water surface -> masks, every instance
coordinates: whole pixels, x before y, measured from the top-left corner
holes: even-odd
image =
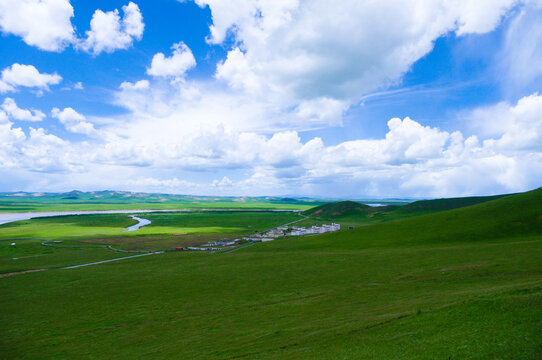
[[[127,228],[126,227],[126,231],[135,231],[144,226],[151,224],[151,221],[147,219],[141,218],[138,217],[134,215],[130,215],[131,218],[137,221],[138,221],[138,223]]]

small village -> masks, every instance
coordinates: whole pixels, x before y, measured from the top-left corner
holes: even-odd
[[[328,232],[332,232],[340,230],[340,224],[336,223],[326,224],[318,226],[307,227],[287,226],[286,225],[277,227],[267,231],[258,233],[241,238],[231,240],[229,239],[223,239],[206,243],[199,246],[193,246],[178,248],[175,250],[182,251],[217,251],[232,248],[243,243],[252,243],[273,241],[278,238],[293,236],[300,236],[316,234],[322,234]]]

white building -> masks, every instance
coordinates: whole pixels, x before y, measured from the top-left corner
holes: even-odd
[[[331,225],[325,224],[321,226],[313,226],[309,228],[297,227],[292,228],[292,229],[289,234],[291,236],[300,236],[308,234],[319,234],[327,232],[331,232],[335,231],[340,230],[340,224],[332,223]]]

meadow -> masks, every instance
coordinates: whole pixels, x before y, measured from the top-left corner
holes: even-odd
[[[182,212],[137,214],[153,222],[137,231],[126,232],[125,228],[138,222],[125,214],[77,215],[39,218],[0,225],[0,272],[21,271],[38,268],[47,268],[74,265],[81,263],[108,259],[121,256],[104,246],[111,245],[120,250],[140,250],[147,251],[172,250],[177,247],[195,245],[224,238],[237,238],[268,229],[303,218],[292,212],[238,212]],[[42,241],[61,241],[61,243],[49,243],[55,247],[41,245]],[[14,241],[16,246],[10,246]]]
[[[258,244],[230,253],[202,253],[170,252],[70,270],[50,266],[49,270],[0,278],[0,355],[12,359],[180,358],[188,359],[538,359],[542,356],[542,189],[462,206],[448,205],[451,211],[433,203],[434,210],[423,209],[423,214],[366,223],[369,215],[358,211],[358,226],[335,233],[284,239]],[[168,214],[153,220],[156,227],[223,224],[227,227],[242,228],[244,223],[232,218],[217,221],[211,216],[192,221],[187,217]],[[40,235],[40,225],[35,225],[36,219],[21,227],[36,227],[23,234]],[[336,221],[343,217],[355,221],[356,211],[337,212]],[[109,256],[112,252],[90,248],[64,251],[101,251]],[[95,219],[94,227],[108,227],[105,220]],[[55,226],[43,218],[41,226]],[[0,235],[12,226],[0,226]]]
[[[166,194],[154,194],[111,191],[85,192],[73,191],[68,193],[0,193],[0,212],[31,212],[40,211],[117,210],[132,210],[143,209],[147,210],[202,209],[275,209],[292,210],[307,209],[325,203],[321,200],[268,197],[204,197]]]

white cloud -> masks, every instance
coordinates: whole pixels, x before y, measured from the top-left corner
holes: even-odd
[[[4,118],[0,123],[0,167],[4,169],[17,167],[20,163],[20,153],[17,146],[27,138],[21,128],[13,128],[13,123],[8,121]]]
[[[45,118],[45,114],[41,111],[32,109],[33,110],[23,109],[19,108],[13,98],[5,98],[3,103],[2,108],[5,112],[8,115],[12,118],[18,120],[29,121],[36,122],[41,121]]]
[[[137,4],[130,2],[122,8],[124,16],[120,18],[118,9],[106,12],[98,9],[94,13],[90,23],[91,30],[86,31],[86,39],[77,39],[71,19],[74,15],[74,10],[69,0],[0,0],[0,30],[5,34],[13,34],[21,37],[28,45],[37,47],[42,50],[59,52],[72,43],[76,48],[91,52],[96,55],[102,52],[110,53],[119,49],[125,49],[131,46],[134,40],[140,40],[143,34],[144,26],[142,15]],[[4,84],[0,83],[0,91],[6,91]]]
[[[120,18],[118,8],[112,11],[104,12],[99,9],[95,11],[90,23],[91,29],[85,33],[87,38],[79,43],[78,47],[95,55],[105,52],[110,53],[119,49],[125,49],[131,46],[134,40],[139,40],[142,38],[144,27],[143,19],[139,7],[134,3],[129,1],[129,4],[122,7],[124,14],[123,19]]]
[[[499,74],[499,78],[503,79],[503,90],[509,93],[522,92],[531,85],[538,84],[542,81],[542,23],[540,20],[542,17],[542,2],[538,7],[534,6],[522,9],[519,12],[511,21],[506,31],[502,48],[496,57],[498,63],[497,70]]]
[[[129,189],[133,189],[136,191],[141,191],[162,192],[192,194],[197,193],[203,186],[200,184],[184,180],[181,180],[176,177],[169,179],[159,179],[151,177],[140,177],[136,179],[129,179],[126,183]]]
[[[89,135],[94,134],[96,130],[94,128],[93,123],[87,122],[85,117],[77,112],[73,108],[69,107],[65,108],[61,111],[57,108],[52,108],[51,115],[56,118],[64,125],[67,130],[75,133],[79,133]]]
[[[52,134],[48,134],[43,128],[34,129],[30,128],[28,139],[23,143],[19,145],[19,149],[22,153],[20,166],[30,168],[34,171],[43,172],[57,172],[72,171],[76,170],[76,166],[71,166],[71,162],[77,159],[69,147],[69,143]],[[71,155],[75,158],[70,159]]]
[[[69,184],[80,183],[95,188],[119,184],[128,189],[199,194],[238,194],[251,195],[295,193],[299,194],[358,197],[365,196],[393,197],[402,196],[452,196],[520,191],[540,186],[539,181],[542,176],[542,135],[540,131],[542,96],[534,94],[519,100],[517,104],[480,109],[470,115],[470,121],[487,121],[498,109],[508,121],[496,119],[502,123],[491,137],[481,141],[475,136],[466,138],[459,132],[450,133],[434,127],[424,126],[409,118],[389,120],[387,136],[377,139],[357,139],[330,146],[318,138],[302,141],[298,132],[289,130],[277,131],[267,136],[230,125],[203,124],[191,109],[181,117],[182,111],[163,117],[153,116],[149,113],[131,113],[130,120],[103,126],[103,136],[91,143],[69,143],[41,130],[32,130],[29,137],[7,123],[6,134],[10,140],[0,147],[3,166],[70,174],[62,180]],[[209,183],[185,179],[180,174],[204,171],[211,174],[233,171],[237,174],[245,174],[244,178],[234,181],[226,174]],[[80,121],[83,117],[65,109],[63,113]],[[113,178],[102,175],[108,172],[125,175]],[[516,131],[521,127],[533,129],[531,133]],[[61,110],[55,110],[59,119]],[[170,176],[173,168],[176,175]]]
[[[521,150],[542,152],[542,97],[536,93],[529,96],[521,98],[514,107],[505,102],[493,106],[481,108],[473,111],[469,116],[472,127],[484,135],[493,137],[484,140],[484,147],[493,148],[496,150],[520,151]]]
[[[27,45],[35,46],[43,50],[52,51],[60,51],[74,40],[74,30],[70,19],[74,16],[73,8],[68,0],[0,0],[0,28],[3,33],[8,34],[12,34],[22,37]]]
[[[216,188],[226,188],[231,187],[233,186],[233,182],[226,176],[225,176],[220,180],[215,179],[212,183],[212,186]]]
[[[139,40],[142,36],[144,29],[144,25],[142,16],[138,5],[130,1],[129,4],[122,7],[124,14],[125,14],[122,23],[125,33]]]
[[[437,129],[423,126],[407,117],[402,121],[397,118],[392,119],[387,123],[390,130],[386,136],[386,141],[385,152],[390,156],[390,162],[402,163],[412,161],[417,161],[425,159],[437,157],[441,155],[445,144],[449,139],[451,135],[446,132],[442,132]]]
[[[217,68],[216,77],[228,83],[232,88],[278,101],[277,105],[287,108],[299,106],[302,114],[307,112],[304,108],[310,108],[309,114],[319,114],[318,108],[329,112],[330,101],[336,101],[330,121],[335,123],[340,110],[358,102],[363,95],[400,81],[402,75],[409,70],[413,63],[431,51],[435,40],[443,35],[454,31],[457,36],[490,32],[500,23],[501,17],[519,2],[515,0],[481,1],[466,0],[451,2],[432,0],[409,2],[391,0],[372,2],[353,0],[346,0],[332,6],[326,0],[296,1],[285,1],[245,0],[237,2],[235,6],[219,0],[195,0],[199,6],[209,6],[212,14],[209,43],[222,44],[230,36],[236,45],[228,52],[227,57]]]
[[[343,112],[347,110],[347,104],[343,101],[338,100],[326,97],[317,98],[303,101],[297,106],[296,111],[297,116],[308,122],[312,122],[334,124],[340,124],[341,122]]]
[[[389,131],[384,138],[351,140],[329,147],[317,137],[303,143],[297,131],[276,129],[271,137],[259,134],[258,125],[253,131],[247,130],[259,116],[240,121],[240,116],[248,112],[236,104],[231,105],[229,113],[226,107],[215,108],[217,114],[209,112],[211,104],[218,105],[213,98],[204,103],[191,103],[192,107],[169,104],[177,107],[161,115],[152,115],[148,107],[134,108],[129,129],[123,124],[106,129],[120,136],[98,153],[96,158],[111,163],[140,164],[152,170],[174,168],[190,171],[234,169],[252,173],[248,178],[235,182],[223,192],[242,194],[285,193],[326,194],[338,196],[450,196],[527,190],[536,187],[542,172],[542,145],[541,116],[542,96],[535,94],[519,100],[516,105],[502,104],[474,111],[470,116],[470,122],[490,120],[501,122],[492,136],[480,142],[476,136],[466,137],[458,131],[451,133],[420,124],[408,117],[402,120],[395,118],[388,122]],[[497,113],[502,115],[500,119],[493,117]],[[220,180],[212,183],[217,187]],[[211,191],[202,187],[200,191]]]
[[[0,82],[0,93],[4,92],[13,91],[18,87],[23,86],[21,87],[37,88],[43,90],[49,90],[49,85],[55,85],[61,82],[62,78],[61,76],[55,73],[54,74],[40,73],[34,66],[15,63],[10,66],[2,70]]]
[[[147,74],[157,77],[168,77],[176,79],[182,79],[188,70],[196,66],[196,62],[191,50],[182,41],[174,44],[171,48],[173,52],[172,56],[167,57],[162,53],[158,53],[153,56],[151,67],[147,69]]]
[[[209,42],[232,44],[225,60],[217,66],[216,81],[180,81],[195,63],[190,50],[182,43],[177,44],[171,55],[156,54],[148,70],[151,76],[174,78],[172,82],[149,80],[121,83],[114,104],[126,108],[127,114],[91,121],[100,124],[100,136],[70,143],[40,129],[32,129],[28,136],[4,119],[8,147],[0,143],[0,159],[8,170],[47,171],[50,186],[126,187],[141,190],[210,194],[284,194],[289,193],[337,196],[450,196],[526,190],[540,185],[542,162],[540,120],[542,97],[536,94],[520,99],[516,104],[502,103],[469,113],[469,121],[486,129],[475,136],[424,125],[407,117],[389,119],[387,135],[372,139],[360,138],[331,145],[305,131],[329,124],[339,124],[344,111],[368,93],[397,82],[416,60],[431,51],[435,38],[453,31],[457,36],[491,31],[515,1],[483,2],[409,2],[395,1],[373,2],[343,1],[330,9],[321,1],[240,1],[234,6],[226,2],[197,0],[200,5],[211,4],[213,20]],[[97,30],[103,22],[130,38],[144,28],[129,26],[125,9],[124,21],[114,12],[95,12]],[[56,109],[51,113],[71,131],[79,124],[92,124],[72,108]],[[87,51],[107,51],[105,45],[89,35]],[[111,51],[120,47],[112,40]]]
[[[29,171],[30,173],[41,172],[53,173],[58,172],[70,172],[77,171],[78,166],[73,164],[79,160],[70,147],[70,144],[54,135],[48,133],[42,128],[30,128],[28,136],[24,134],[21,128],[13,128],[11,122],[4,124],[0,124],[0,167],[8,173],[13,170],[22,171]],[[39,183],[43,177],[42,175],[34,179]]]
[[[125,81],[126,82],[121,83],[120,88],[124,90],[139,90],[148,89],[150,84],[148,80],[140,80],[134,83],[133,83]]]
[[[14,91],[15,89],[14,87],[8,84],[0,79],[0,93],[11,92],[9,91]]]

